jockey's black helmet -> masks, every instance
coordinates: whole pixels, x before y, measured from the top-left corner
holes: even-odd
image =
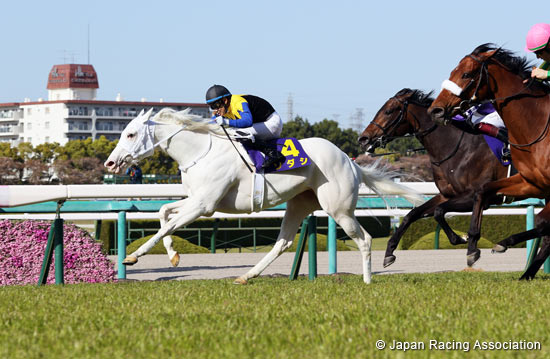
[[[231,96],[231,94],[227,88],[221,85],[213,85],[207,90],[206,95],[206,104],[210,104],[219,100],[225,97]]]

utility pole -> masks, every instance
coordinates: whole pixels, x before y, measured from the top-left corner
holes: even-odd
[[[351,116],[351,128],[361,133],[364,129],[363,119],[364,120],[363,108],[356,108],[356,109],[355,113]]]
[[[289,93],[289,95],[287,101],[287,122],[292,121],[293,121],[294,118],[293,113],[293,100],[292,93]]]

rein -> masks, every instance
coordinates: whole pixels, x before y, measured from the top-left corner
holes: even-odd
[[[395,128],[399,125],[405,120],[407,115],[409,114],[407,110],[408,110],[409,101],[400,99],[394,96],[389,100],[394,99],[403,105],[399,112],[399,115],[386,126],[382,126],[375,121],[370,122],[377,127],[382,131],[382,136],[379,137],[377,141],[382,148],[388,143],[395,139],[402,138],[410,137],[410,135],[396,136],[390,136],[391,131],[395,131]],[[434,123],[431,127],[425,130],[420,131],[420,122],[416,116],[412,112],[411,114],[415,123],[419,126],[414,131],[413,135],[420,139],[426,136],[432,132],[437,128],[437,124]],[[423,107],[427,107],[419,103],[413,102],[413,104]]]
[[[409,134],[398,136],[390,136],[391,132],[395,130],[406,118],[409,113],[408,110],[409,101],[400,99],[396,96],[390,97],[403,105],[399,112],[399,115],[386,126],[382,126],[375,121],[370,122],[382,131],[382,135],[377,140],[379,147],[385,147],[386,144],[398,138],[406,138],[412,136]],[[421,140],[436,129],[438,125],[435,122],[432,126],[425,130],[420,131],[421,126],[420,122],[414,113],[411,113],[415,123],[419,128],[413,128],[414,132],[413,135]],[[380,156],[396,154],[403,154],[399,152],[390,152],[392,153],[387,153],[375,155],[370,156]],[[406,153],[426,150],[423,148],[407,150]],[[427,107],[417,102],[411,102],[418,106]]]
[[[448,156],[441,160],[437,161],[430,161],[432,164],[438,167],[445,162],[454,156],[458,151],[460,147],[462,141],[464,137],[465,133],[463,130],[461,136],[454,149]]]
[[[244,158],[235,145],[233,141],[229,135],[224,125],[219,126],[222,128],[225,134],[231,143],[241,159],[245,164],[249,171],[252,173],[254,172],[251,168],[247,161]]]

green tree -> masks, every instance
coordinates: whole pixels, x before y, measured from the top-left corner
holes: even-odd
[[[45,143],[37,145],[34,149],[34,156],[33,158],[38,160],[44,163],[50,164],[54,161],[58,154],[58,150],[60,146],[60,144],[56,142],[52,143]]]
[[[141,161],[139,165],[140,165],[143,174],[178,174],[178,166],[177,162],[167,155],[164,151],[156,150],[153,155]]]
[[[338,127],[338,122],[326,119],[312,125],[306,120],[298,116],[295,119],[284,124],[281,136],[284,137],[294,137],[298,139],[302,139],[312,137],[318,137],[327,139],[338,147],[350,157],[356,157],[359,152],[358,144],[357,143],[358,133],[351,129],[347,129],[343,130]]]
[[[298,139],[302,139],[311,137],[315,137],[314,136],[313,128],[306,118],[305,121],[302,117],[296,116],[294,120],[285,123],[282,130],[281,137],[294,137]]]
[[[89,148],[92,152],[87,154],[90,157],[95,157],[99,159],[101,163],[104,163],[110,154],[116,146],[119,140],[111,141],[107,140],[105,136],[100,136],[100,138],[92,142],[91,143]]]

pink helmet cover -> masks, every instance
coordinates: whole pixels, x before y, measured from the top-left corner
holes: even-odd
[[[550,37],[550,24],[542,23],[538,23],[533,25],[529,31],[526,38],[526,50],[530,52],[534,52],[539,50],[543,48],[548,44]]]

